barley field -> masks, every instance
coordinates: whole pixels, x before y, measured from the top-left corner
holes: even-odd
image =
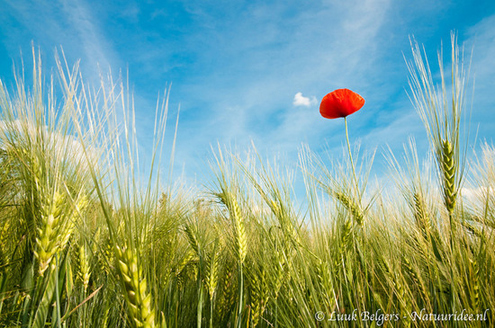
[[[139,155],[132,96],[125,82],[103,79],[100,86],[88,86],[81,76],[77,64],[72,67],[60,56],[54,75],[46,75],[37,50],[32,51],[32,85],[19,73],[12,88],[0,81],[0,327],[426,327],[489,327],[495,325],[495,148],[486,142],[474,156],[466,131],[470,108],[467,101],[469,71],[454,37],[446,69],[440,59],[440,76],[433,75],[423,50],[412,41],[412,57],[407,62],[410,74],[409,98],[424,122],[430,144],[431,154],[418,154],[413,138],[400,154],[386,153],[389,163],[384,186],[368,184],[374,151],[359,150],[349,137],[341,158],[327,161],[305,147],[300,148],[298,173],[304,180],[306,195],[304,201],[294,201],[292,173],[254,153],[248,159],[219,146],[212,153],[210,186],[185,188],[177,184],[161,185],[170,156],[164,154],[164,133],[168,107],[168,93],[158,100],[151,160],[145,168]]]

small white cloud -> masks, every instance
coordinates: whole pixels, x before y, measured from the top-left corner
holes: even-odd
[[[295,106],[303,106],[308,107],[312,105],[315,105],[317,102],[316,98],[313,95],[311,98],[307,97],[304,97],[301,92],[297,92],[294,97],[293,104]]]

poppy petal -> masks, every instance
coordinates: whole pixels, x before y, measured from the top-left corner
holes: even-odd
[[[338,89],[327,94],[322,100],[320,106],[320,112],[322,116],[329,119],[333,119],[347,116],[357,111],[363,107],[365,102],[364,98],[358,94],[348,89]]]

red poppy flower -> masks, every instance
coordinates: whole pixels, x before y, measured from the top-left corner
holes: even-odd
[[[347,116],[357,111],[362,108],[365,102],[364,98],[358,94],[348,89],[339,89],[327,94],[322,100],[320,106],[320,113],[324,118],[333,119]]]

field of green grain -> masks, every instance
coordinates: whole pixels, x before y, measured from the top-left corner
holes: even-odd
[[[94,88],[83,83],[76,64],[72,69],[61,59],[55,76],[45,75],[38,52],[33,51],[33,84],[16,75],[16,85],[10,88],[0,81],[0,327],[380,327],[488,327],[495,324],[495,147],[486,143],[474,157],[463,129],[471,109],[466,104],[467,70],[454,40],[448,67],[439,67],[445,75],[433,76],[421,49],[413,43],[409,96],[426,126],[432,155],[417,154],[413,139],[400,154],[386,154],[390,164],[386,186],[366,188],[373,157],[357,151],[352,141],[342,157],[329,163],[305,147],[300,150],[299,175],[303,177],[307,197],[296,205],[290,172],[257,156],[246,160],[219,147],[212,155],[210,186],[189,189],[159,184],[168,173],[159,171],[170,159],[162,153],[168,99],[160,99],[154,131],[153,153],[147,169],[142,167],[135,134],[132,97],[124,83],[107,81]]]

